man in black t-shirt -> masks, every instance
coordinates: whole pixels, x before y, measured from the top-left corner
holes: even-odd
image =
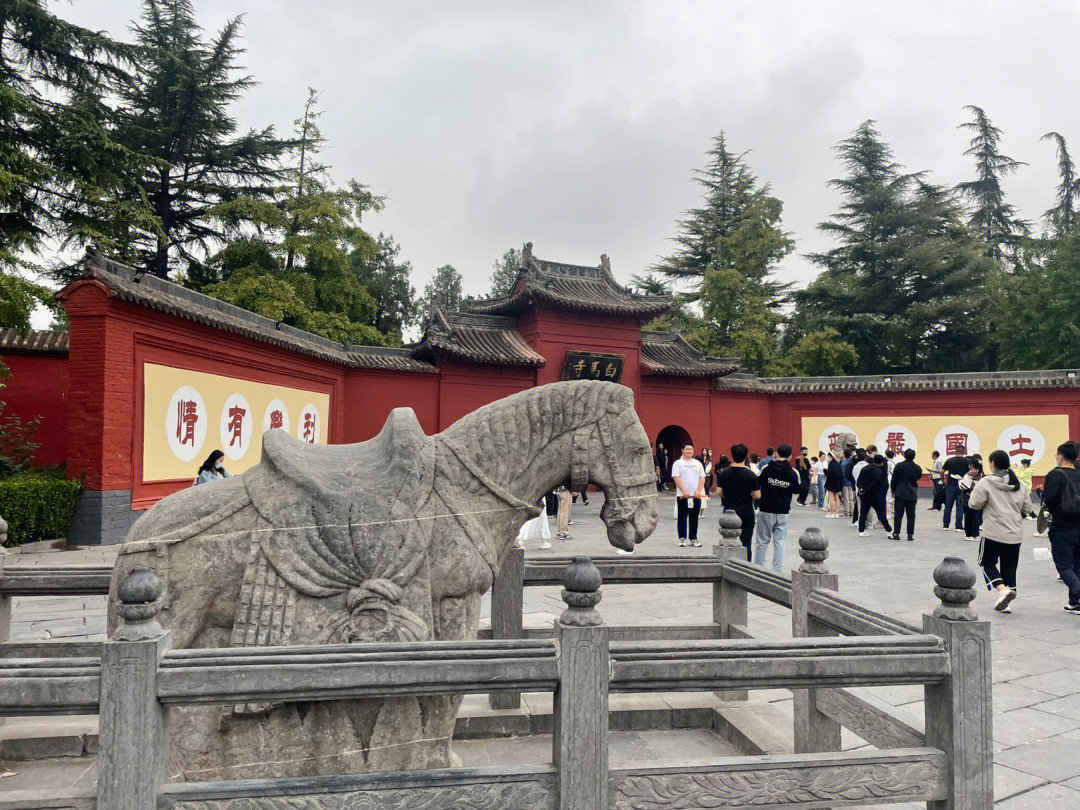
[[[966,447],[960,446],[955,449],[954,454],[943,463],[942,476],[945,482],[945,494],[943,518],[943,529],[949,529],[950,517],[954,504],[956,508],[955,531],[963,531],[963,510],[960,498],[959,482],[969,470],[970,462],[965,456]]]
[[[1064,609],[1080,615],[1080,505],[1075,501],[1080,489],[1080,470],[1076,469],[1077,458],[1080,453],[1080,445],[1072,441],[1067,441],[1058,447],[1056,457],[1059,466],[1049,472],[1044,478],[1043,505],[1050,513],[1052,519],[1049,531],[1049,536],[1054,564],[1062,580],[1068,588],[1068,602]]]
[[[773,546],[772,568],[782,573],[784,552],[791,499],[798,490],[799,478],[789,461],[792,450],[789,444],[782,444],[776,450],[777,457],[761,470],[759,477],[761,492],[756,530],[755,552],[753,562],[764,566],[769,544]]]
[[[760,496],[760,487],[758,478],[746,465],[748,450],[747,445],[739,443],[730,448],[732,464],[718,474],[716,484],[723,508],[735,512],[741,520],[740,540],[746,549],[748,562],[752,560],[751,541],[754,533],[755,523],[754,503]]]
[[[657,478],[657,487],[659,491],[664,491],[669,470],[667,451],[663,444],[658,443],[654,459]]]

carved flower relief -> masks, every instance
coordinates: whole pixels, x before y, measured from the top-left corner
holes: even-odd
[[[761,807],[825,801],[849,801],[917,795],[931,787],[941,777],[933,763],[925,761],[874,764],[868,767],[856,764],[847,768],[767,769],[698,774],[654,774],[631,776],[620,782],[615,797],[616,810],[696,810],[740,806]]]

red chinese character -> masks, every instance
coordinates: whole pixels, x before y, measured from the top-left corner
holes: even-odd
[[[231,434],[229,444],[230,448],[238,442],[242,443],[242,433],[243,419],[247,410],[238,406],[234,406],[229,409],[229,421],[227,427]]]
[[[906,439],[904,432],[888,432],[886,444],[887,449],[891,450],[895,453],[902,454],[905,448]]]
[[[837,442],[841,434],[837,433],[832,433],[828,435],[829,449],[830,451],[834,451],[836,448]]]
[[[194,428],[199,418],[196,400],[180,400],[177,405],[176,437],[180,445],[188,444],[195,445]]]
[[[1009,456],[1024,455],[1031,457],[1035,456],[1032,448],[1024,446],[1027,443],[1032,441],[1031,437],[1025,437],[1021,433],[1011,439],[1011,444],[1015,447],[1009,450]]]
[[[961,451],[966,451],[968,437],[966,433],[947,433],[945,437],[946,451],[946,455],[952,456]]]
[[[303,435],[304,440],[310,443],[315,443],[315,415],[309,412],[305,412],[303,415],[304,422]]]
[[[269,427],[271,429],[283,428],[283,415],[281,410],[274,410],[270,412]]]

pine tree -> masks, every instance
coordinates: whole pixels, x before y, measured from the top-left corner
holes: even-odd
[[[719,133],[708,153],[709,165],[695,173],[695,180],[705,192],[702,206],[690,210],[678,224],[675,251],[651,269],[668,280],[689,306],[688,313],[701,319],[701,327],[687,330],[687,335],[704,350],[714,354],[741,354],[745,367],[757,370],[773,352],[785,286],[773,279],[777,264],[794,249],[792,240],[781,228],[782,202],[771,194],[767,184],[760,184],[746,163],[746,155],[730,151],[724,132]]]
[[[461,274],[451,265],[447,264],[440,267],[434,273],[432,278],[425,287],[420,306],[422,315],[425,320],[432,308],[437,307],[447,311],[455,312],[460,310],[463,300],[462,288],[463,282]]]
[[[825,269],[807,289],[795,294],[796,312],[785,333],[785,343],[790,353],[808,333],[831,327],[857,352],[859,373],[977,370],[988,366],[987,338],[978,321],[990,267],[961,218],[960,208],[949,191],[925,182],[920,175],[905,172],[881,138],[874,121],[866,121],[836,148],[845,174],[831,183],[845,197],[840,212],[819,227],[836,237],[837,247],[810,257]]]
[[[1052,140],[1056,146],[1058,161],[1059,184],[1057,188],[1056,204],[1043,215],[1053,236],[1059,236],[1071,231],[1076,221],[1076,204],[1080,196],[1080,178],[1078,178],[1064,138],[1061,134],[1051,131],[1042,136],[1041,141]]]
[[[958,184],[956,188],[969,201],[970,211],[968,223],[979,235],[989,255],[999,263],[1008,257],[1014,258],[1019,241],[1029,230],[1028,225],[1018,217],[1015,208],[1007,202],[1001,184],[1003,178],[1025,164],[1001,153],[1000,148],[1001,130],[993,125],[983,109],[974,105],[967,105],[964,109],[972,114],[972,120],[959,125],[973,133],[969,148],[964,152],[975,159],[975,179]]]
[[[357,250],[351,256],[353,267],[361,283],[374,300],[374,312],[372,324],[380,333],[386,336],[391,345],[401,345],[404,329],[415,324],[419,313],[414,289],[410,282],[411,264],[400,260],[400,246],[388,235],[379,234],[376,240],[376,249],[374,258]]]
[[[116,251],[112,230],[106,223],[124,221],[152,228],[153,219],[146,201],[129,178],[141,159],[116,143],[114,132],[116,112],[108,105],[131,65],[132,50],[103,34],[68,23],[49,12],[43,0],[0,3],[0,269],[11,270],[34,265],[33,256],[47,239],[62,244],[96,242],[105,250]]]
[[[521,271],[522,254],[520,250],[511,248],[506,251],[500,258],[493,263],[493,268],[489,280],[489,296],[494,297],[501,297],[509,295]]]
[[[149,271],[161,277],[204,254],[225,239],[228,225],[244,221],[244,202],[258,212],[258,203],[276,199],[287,176],[279,160],[293,144],[274,135],[272,126],[239,134],[229,108],[254,84],[252,77],[238,74],[240,18],[234,18],[208,40],[196,22],[190,0],[145,0],[141,21],[134,26],[137,50],[136,66],[120,91],[124,115],[119,135],[125,147],[152,160],[152,164],[137,177],[159,223],[155,230],[133,227],[128,236],[131,251]]]

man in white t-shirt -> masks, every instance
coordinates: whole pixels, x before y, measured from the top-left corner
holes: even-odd
[[[704,489],[705,474],[701,463],[694,458],[694,445],[688,442],[683,445],[681,456],[672,466],[672,479],[676,487],[678,536],[680,547],[685,546],[688,536],[691,547],[698,547],[702,545],[697,538],[698,522],[702,500],[705,496]]]

